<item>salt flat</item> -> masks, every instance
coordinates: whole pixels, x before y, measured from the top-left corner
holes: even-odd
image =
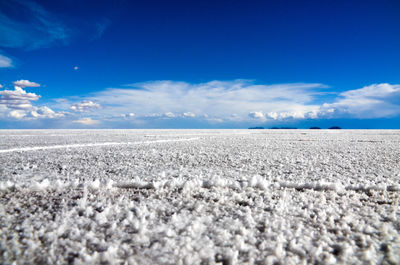
[[[41,264],[94,264],[243,264],[400,264],[400,218],[399,207],[400,185],[400,130],[394,130],[1,130],[0,136],[0,263]]]

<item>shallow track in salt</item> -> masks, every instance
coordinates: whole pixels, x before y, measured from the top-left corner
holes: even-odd
[[[192,141],[200,139],[198,138],[187,138],[183,139],[168,139],[149,141],[126,142],[108,142],[96,143],[74,144],[61,145],[45,146],[40,146],[28,147],[18,148],[6,149],[0,150],[0,153],[21,152],[33,151],[42,150],[61,149],[66,148],[71,148],[94,147],[107,146],[130,145],[149,144],[156,143],[175,142]]]

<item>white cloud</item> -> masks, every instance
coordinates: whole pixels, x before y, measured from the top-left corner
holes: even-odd
[[[13,110],[9,112],[8,116],[12,118],[18,119],[22,119],[23,118],[27,115],[26,111],[22,110]]]
[[[79,123],[85,125],[91,126],[93,125],[97,125],[101,122],[100,121],[91,119],[92,118],[86,117],[88,118],[83,118],[78,120],[72,121],[75,123]]]
[[[72,69],[77,70],[80,68],[78,66],[73,66],[75,67]]]
[[[185,117],[189,117],[193,118],[197,116],[193,113],[191,112],[184,112],[183,115]]]
[[[127,114],[121,114],[122,119],[123,118],[128,118],[126,119],[131,118],[135,117],[135,114],[133,113],[129,113]]]
[[[94,109],[98,109],[101,108],[100,104],[96,103],[92,101],[83,101],[72,105],[70,108],[72,110],[76,112],[85,112],[90,111]]]
[[[253,118],[254,119],[266,120],[266,119],[263,113],[259,111],[254,111],[256,112],[251,112],[249,113],[249,117]]]
[[[12,60],[10,58],[0,54],[0,68],[6,68],[13,67]]]
[[[14,86],[21,87],[19,88],[32,87],[40,87],[40,84],[33,82],[32,82],[28,80],[19,80],[14,82],[13,81]]]
[[[207,121],[211,123],[211,124],[215,124],[224,123],[225,121],[224,119],[218,118],[207,118]]]
[[[35,108],[35,110],[32,110],[30,113],[31,116],[35,118],[49,118],[51,119],[56,118],[60,118],[65,117],[65,114],[63,113],[53,111],[53,110],[46,106],[42,106],[42,107]]]
[[[14,90],[0,90],[0,109],[2,113],[9,113],[5,116],[16,119],[38,119],[47,118],[52,119],[65,117],[66,112],[55,112],[50,108],[46,106],[40,106],[38,107],[33,105],[32,102],[40,99],[40,95],[33,93],[29,93],[24,90],[23,87],[37,87],[41,85],[27,80],[19,80],[14,82]]]
[[[278,119],[291,119],[289,118],[296,119],[302,119],[306,118],[306,117],[308,113],[305,113],[301,111],[296,111],[294,112],[283,112],[278,114]]]
[[[24,119],[22,118],[29,119],[41,119],[45,118],[48,119],[61,118],[65,116],[65,114],[63,113],[53,111],[53,110],[46,106],[42,106],[40,107],[33,107],[33,110],[30,111],[22,109],[17,109],[9,111],[8,116],[8,117],[16,119]]]
[[[157,81],[133,84],[128,88],[111,88],[83,99],[97,102],[104,107],[95,114],[107,116],[111,115],[118,116],[118,113],[127,113],[133,110],[137,117],[168,118],[179,118],[188,117],[187,113],[196,113],[196,119],[204,119],[203,114],[209,114],[215,119],[232,120],[231,113],[237,114],[234,120],[239,121],[249,120],[248,114],[256,109],[266,112],[284,112],[295,113],[302,112],[306,113],[318,110],[320,106],[312,103],[319,94],[319,90],[327,87],[321,84],[305,84],[301,83],[272,85],[260,85],[248,80],[236,80],[232,81],[213,81],[205,83],[193,84],[185,82],[163,81]],[[174,113],[184,113],[178,116]]]
[[[333,103],[326,103],[322,105],[321,110],[326,116],[353,117],[360,118],[373,118],[392,117],[400,114],[400,85],[393,85],[385,83],[380,84],[375,84],[358,89],[346,91],[340,94],[338,99]]]
[[[47,47],[57,43],[67,44],[70,36],[70,30],[55,16],[50,13],[34,1],[6,0],[8,1],[0,1],[0,29],[0,46],[5,47],[21,48],[34,49],[42,47]],[[16,11],[21,15],[16,15]]]
[[[310,119],[314,119],[318,117],[319,111],[320,110],[316,109],[312,111],[306,111],[299,109],[300,110],[289,112],[282,112],[278,113],[276,112],[269,112],[265,114],[261,112],[253,112],[249,113],[249,117],[256,119],[259,119],[263,121],[272,120],[276,120],[297,119],[304,119],[308,118]]]
[[[33,93],[28,93],[17,85],[29,85],[23,80],[19,80],[14,90],[6,90],[0,91],[0,108],[6,108],[9,112],[2,111],[3,115],[19,119],[62,118],[71,115],[76,117],[74,123],[93,126],[106,123],[122,124],[129,119],[129,124],[135,124],[142,127],[151,126],[155,127],[167,124],[178,124],[186,118],[186,123],[198,122],[223,126],[224,123],[229,124],[254,123],[255,119],[263,122],[302,119],[337,118],[369,118],[392,117],[400,114],[400,85],[377,84],[341,93],[337,98],[324,104],[315,102],[323,102],[326,86],[319,84],[301,84],[260,85],[248,80],[222,81],[214,81],[205,83],[193,84],[184,82],[158,81],[133,84],[126,88],[111,88],[85,97],[81,97],[79,101],[74,103],[73,98],[56,100],[50,107],[58,110],[73,109],[77,114],[69,114],[62,112],[56,112],[49,108],[32,106],[32,102],[38,100],[40,96]],[[86,113],[84,118],[80,117],[80,113]],[[19,111],[11,113],[14,109]]]
[[[5,105],[7,108],[12,109],[32,109],[32,105],[31,101],[37,101],[40,97],[40,96],[34,93],[28,93],[20,87],[16,85],[14,90],[4,90],[0,91],[1,98],[0,99],[0,105]]]
[[[165,112],[163,116],[169,118],[173,118],[177,116],[173,113],[171,112],[166,112],[166,114]]]
[[[275,112],[270,112],[266,114],[267,117],[271,119],[276,120],[279,118],[279,114]]]
[[[281,113],[274,112],[270,112],[265,114],[259,111],[251,112],[249,113],[249,117],[253,118],[254,119],[258,119],[262,121],[267,121],[268,119],[275,120],[295,119],[316,118],[319,112],[318,109],[316,109],[312,111],[305,111],[298,109],[300,110],[289,112],[279,112]]]
[[[101,37],[104,33],[106,29],[110,26],[111,22],[112,21],[106,18],[103,18],[100,22],[96,23],[96,33],[93,37],[92,40],[95,40],[101,38]]]

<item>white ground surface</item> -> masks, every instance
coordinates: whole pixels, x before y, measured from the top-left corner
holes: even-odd
[[[400,264],[400,219],[399,206],[400,184],[400,131],[293,130],[4,130],[0,132],[0,264],[7,264],[55,264],[244,264]]]

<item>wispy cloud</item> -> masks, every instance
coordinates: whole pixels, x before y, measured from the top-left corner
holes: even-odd
[[[70,37],[69,30],[57,17],[51,14],[40,5],[33,1],[11,0],[6,1],[0,1],[0,33],[0,46],[7,47],[33,49],[49,46],[56,43],[67,44]]]
[[[0,54],[0,68],[6,68],[13,67],[13,64],[11,58],[5,56]]]
[[[87,117],[85,118],[84,118],[73,121],[74,123],[78,123],[83,125],[92,126],[97,125],[101,122],[97,120],[93,120],[92,118]]]
[[[317,110],[320,106],[311,103],[325,86],[321,84],[301,84],[260,85],[248,80],[235,80],[233,81],[213,81],[205,83],[193,84],[185,82],[163,81],[157,81],[133,84],[123,88],[111,88],[88,97],[84,100],[96,101],[104,107],[96,113],[113,114],[134,112],[138,116],[148,117],[150,114],[161,117],[175,117],[192,116],[201,117],[206,114],[214,118],[227,118],[234,114],[243,119],[247,119],[250,112],[259,110],[265,112],[309,112]]]
[[[101,21],[96,23],[95,25],[96,31],[94,37],[93,35],[93,40],[95,40],[101,38],[105,31],[111,24],[111,20],[107,19],[108,18],[103,18]]]
[[[321,111],[326,112],[332,116],[339,117],[371,118],[393,117],[400,114],[400,85],[393,85],[385,83],[380,84],[374,84],[358,89],[346,91],[340,94],[338,98],[332,103],[326,103],[321,106]]]

